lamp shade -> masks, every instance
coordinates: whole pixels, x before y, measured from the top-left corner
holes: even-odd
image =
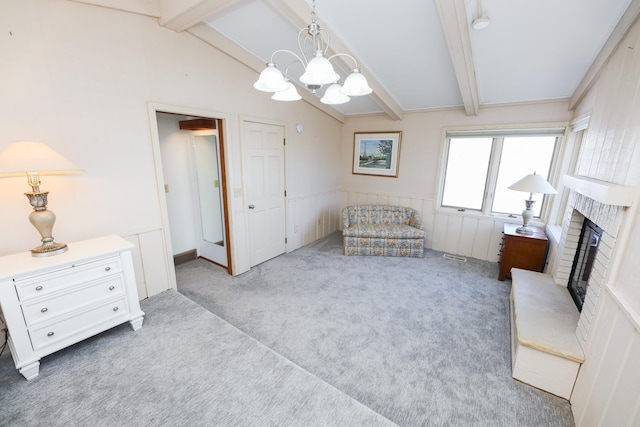
[[[358,68],[354,68],[349,76],[345,80],[341,92],[342,94],[350,96],[361,96],[371,94],[373,90],[372,90],[367,81]]]
[[[340,77],[334,70],[329,60],[323,55],[322,51],[317,51],[306,67],[305,72],[300,78],[301,82],[308,85],[323,85],[337,82]]]
[[[276,92],[272,95],[271,99],[279,101],[294,101],[302,99],[294,85],[290,82],[288,82],[288,89],[281,91]]]
[[[0,152],[0,177],[24,176],[28,172],[37,173],[40,175],[56,175],[80,173],[84,171],[79,168],[72,162],[43,143],[37,142],[13,142]]]
[[[334,83],[327,88],[324,95],[321,99],[322,103],[330,105],[334,105],[343,104],[349,102],[350,97],[341,93],[341,87],[338,83]]]
[[[534,173],[526,176],[508,187],[508,189],[525,192],[531,193],[548,194],[556,194],[557,192],[546,180],[545,178],[540,175]]]
[[[277,67],[275,63],[269,62],[264,70],[260,73],[259,78],[253,85],[255,89],[266,92],[276,92],[286,90],[288,87],[288,82],[286,82],[284,76]]]

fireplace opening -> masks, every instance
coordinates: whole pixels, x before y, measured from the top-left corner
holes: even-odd
[[[581,231],[577,249],[575,254],[571,273],[569,278],[568,289],[579,311],[581,311],[585,300],[587,291],[589,278],[592,270],[602,233],[602,229],[588,219],[585,218]]]

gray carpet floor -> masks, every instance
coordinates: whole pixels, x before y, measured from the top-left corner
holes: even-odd
[[[39,377],[28,382],[19,374],[7,352],[0,358],[0,426],[512,426],[573,426],[569,402],[512,380],[510,373],[508,306],[509,282],[498,282],[496,264],[473,260],[463,263],[443,259],[442,254],[428,250],[425,259],[356,257],[342,257],[340,234],[334,234],[309,246],[267,262],[238,277],[227,276],[225,270],[200,259],[178,267],[179,293],[170,290],[141,302],[146,315],[143,327],[135,333],[125,324],[43,358]]]
[[[511,379],[508,304],[510,281],[497,281],[497,264],[472,259],[462,262],[445,259],[440,252],[427,251],[425,258],[346,257],[342,255],[340,234],[336,233],[313,244],[264,263],[237,277],[228,276],[223,269],[200,259],[177,267],[178,291],[310,373],[400,426],[573,426],[569,402]]]
[[[27,382],[17,371],[10,356],[6,352],[0,359],[0,426],[312,426],[394,426],[391,422],[330,385],[310,374],[175,291],[168,291],[141,302],[146,315],[143,327],[134,333],[127,323],[41,359],[40,376]]]

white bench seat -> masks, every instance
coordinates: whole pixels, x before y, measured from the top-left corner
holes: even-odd
[[[512,376],[516,379],[566,399],[570,398],[580,365],[584,362],[584,354],[575,333],[579,317],[579,313],[566,287],[556,285],[550,275],[514,268],[511,270],[512,280],[511,303],[512,365]]]

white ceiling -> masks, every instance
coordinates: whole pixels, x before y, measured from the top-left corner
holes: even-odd
[[[299,85],[298,91],[310,102],[326,111],[337,111],[338,116],[385,112],[397,120],[407,111],[464,106],[468,114],[476,114],[482,105],[572,98],[585,82],[586,77],[598,72],[590,69],[593,63],[602,65],[608,56],[601,53],[614,36],[619,40],[638,14],[640,0],[482,0],[482,12],[491,18],[490,26],[480,31],[471,28],[471,22],[477,15],[478,0],[399,0],[394,2],[363,0],[315,0],[319,24],[331,34],[330,51],[352,54],[374,90],[372,95],[354,98],[347,104],[329,107],[317,102],[324,89],[315,97]],[[276,49],[287,49],[297,52],[297,32],[311,21],[312,0],[75,0],[157,16],[161,24],[177,31],[189,31],[256,70],[256,77]],[[354,64],[340,58],[335,66],[343,78]],[[282,70],[293,58],[289,54],[277,54],[274,60]],[[301,66],[291,65],[290,73],[294,78],[301,74]]]

